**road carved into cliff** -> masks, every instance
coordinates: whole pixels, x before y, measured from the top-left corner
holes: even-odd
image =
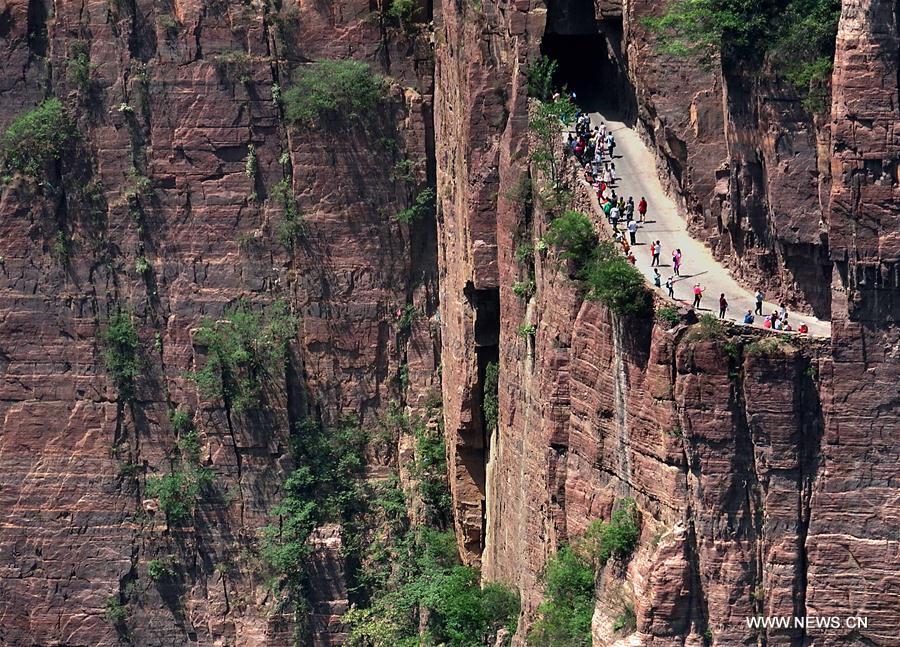
[[[632,247],[639,269],[652,286],[653,280],[650,246],[652,241],[661,240],[660,272],[662,284],[672,274],[672,252],[679,248],[682,253],[681,277],[675,277],[674,295],[678,301],[690,305],[693,300],[693,287],[697,282],[705,289],[699,312],[718,314],[719,295],[724,293],[728,302],[727,321],[742,323],[744,314],[755,309],[755,291],[741,286],[717,260],[703,243],[691,237],[674,201],[667,194],[658,177],[655,158],[633,129],[598,112],[590,113],[593,125],[606,124],[616,140],[615,160],[618,182],[614,187],[617,194],[626,197],[633,196],[636,205],[644,196],[649,204],[646,222],[638,225],[637,244]],[[795,330],[802,321],[809,327],[809,334],[818,337],[831,337],[831,323],[806,314],[790,313],[789,318]],[[769,314],[778,309],[777,304],[765,300],[762,312]],[[764,317],[756,316],[753,326],[762,327]],[[592,200],[595,209],[602,218],[598,202]],[[760,289],[765,293],[767,286],[761,285]],[[664,286],[658,293],[665,294]]]

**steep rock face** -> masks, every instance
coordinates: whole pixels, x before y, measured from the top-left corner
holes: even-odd
[[[3,6],[2,126],[50,93],[62,97],[78,123],[79,144],[39,185],[16,180],[3,186],[0,208],[0,503],[2,514],[0,585],[0,642],[11,644],[109,645],[120,640],[104,613],[108,599],[128,607],[127,633],[136,644],[289,644],[294,619],[278,612],[255,551],[258,530],[269,522],[283,476],[292,467],[287,446],[291,425],[308,414],[330,423],[349,413],[368,421],[399,395],[398,376],[411,346],[411,392],[420,398],[434,385],[435,345],[429,327],[418,322],[401,335],[399,311],[409,304],[427,317],[436,305],[435,252],[427,224],[415,235],[390,217],[409,203],[414,188],[393,177],[393,166],[406,157],[416,162],[416,184],[431,174],[430,57],[426,42],[386,23],[363,1],[324,7],[285,1],[278,12],[268,5],[209,2],[10,2]],[[300,332],[267,410],[234,412],[203,398],[185,374],[203,363],[203,349],[192,344],[192,330],[242,296],[257,304],[284,298],[300,321]],[[289,85],[293,62],[329,57],[356,57],[398,80],[366,126],[329,122],[316,129],[287,128],[272,94]],[[214,485],[201,502],[193,523],[171,529],[144,494],[145,476],[167,472],[175,435],[167,413],[176,405],[191,412],[200,437],[202,461],[216,473]],[[143,348],[143,369],[134,403],[121,403],[105,373],[100,332],[117,306],[132,312]],[[323,539],[317,606],[339,612],[347,597],[331,549],[334,536]],[[276,237],[284,213],[270,189],[285,179],[307,224],[305,234],[287,248]],[[176,581],[159,584],[147,577],[147,564],[157,558],[176,563]],[[76,48],[89,55],[91,82],[79,88],[69,68]],[[316,641],[332,644],[332,628],[324,627]],[[135,269],[138,258],[148,261],[149,271]]]
[[[815,487],[809,534],[809,607],[822,614],[868,616],[870,629],[862,636],[847,629],[830,644],[859,644],[867,638],[878,644],[895,643],[898,602],[896,529],[898,525],[896,478],[898,434],[900,427],[897,384],[900,373],[898,318],[900,311],[897,270],[900,257],[898,207],[900,203],[898,78],[900,39],[897,4],[885,1],[851,0],[843,4],[834,77],[832,185],[829,219],[831,254],[837,270],[833,287],[833,386],[826,401],[823,461],[826,468]]]
[[[762,631],[772,644],[890,644],[880,628],[897,622],[889,527],[896,522],[891,489],[896,402],[896,171],[896,18],[889,2],[844,2],[835,78],[832,122],[813,121],[790,91],[769,77],[752,83],[732,72],[722,75],[657,55],[640,20],[657,8],[656,3],[625,3],[622,43],[609,43],[610,56],[621,50],[635,94],[636,120],[659,153],[663,179],[683,204],[691,227],[744,279],[830,315],[838,322],[832,342],[789,346],[754,345],[751,339],[701,340],[688,331],[615,317],[599,304],[584,303],[554,259],[539,255],[535,264],[536,297],[523,301],[509,289],[529,272],[513,255],[517,243],[542,236],[545,216],[512,198],[527,167],[527,115],[523,73],[527,57],[535,54],[547,20],[543,5],[485,3],[476,23],[445,7],[437,36],[437,119],[460,128],[480,124],[483,103],[451,101],[450,69],[470,97],[506,82],[508,119],[489,128],[486,136],[500,148],[488,156],[472,142],[437,141],[441,202],[442,312],[448,439],[457,456],[454,496],[461,538],[472,562],[482,541],[483,578],[517,584],[523,596],[523,621],[516,639],[521,644],[541,598],[540,572],[548,556],[627,495],[637,499],[642,521],[641,546],[623,574],[610,565],[602,574],[594,625],[595,645],[618,641],[612,622],[627,602],[634,602],[642,644],[747,644],[759,637],[744,621],[750,615],[869,615],[871,628],[818,633],[796,629]],[[500,290],[500,425],[490,439],[477,426],[479,396],[475,306],[463,298],[467,280]],[[488,448],[485,490],[471,486],[479,467],[461,459],[473,436]],[[602,33],[615,36],[616,7],[597,6]],[[486,196],[470,178],[492,176],[497,163],[497,191]],[[495,235],[497,250],[477,269],[471,259]],[[484,496],[484,534],[476,512]],[[536,334],[518,334],[523,324],[535,326]],[[489,78],[470,70],[491,68]],[[458,276],[456,259],[467,268]],[[451,358],[466,358],[452,369]]]

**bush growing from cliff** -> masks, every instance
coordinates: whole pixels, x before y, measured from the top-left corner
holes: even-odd
[[[594,520],[583,537],[564,547],[548,560],[542,576],[545,600],[538,608],[538,618],[528,635],[528,644],[537,647],[589,647],[591,643],[591,620],[594,609],[595,579],[597,570],[613,558],[628,560],[637,545],[639,531],[636,504],[629,497],[618,502],[609,522]]]
[[[50,163],[58,160],[72,142],[74,127],[58,98],[47,99],[37,107],[13,120],[4,132],[1,143],[4,169],[8,172],[19,172],[31,178],[39,178]]]
[[[386,13],[391,18],[395,19],[406,28],[410,27],[420,19],[421,15],[421,8],[417,0],[391,0]]]
[[[69,80],[84,94],[89,94],[93,88],[92,74],[95,67],[90,61],[89,46],[87,42],[83,41],[77,41],[72,44],[70,57],[66,65],[66,73]]]
[[[150,497],[156,498],[169,523],[175,524],[185,521],[193,515],[203,489],[212,484],[214,477],[212,471],[191,462],[186,462],[169,474],[147,478],[146,494]]]
[[[662,38],[662,50],[670,54],[698,56],[705,61],[712,61],[719,54],[729,65],[756,66],[767,56],[783,76],[800,89],[808,89],[813,99],[831,75],[841,0],[780,0],[762,3],[751,0],[674,0],[660,17],[647,19],[647,24]]]
[[[350,628],[347,647],[386,647],[440,644],[449,647],[469,647],[494,644],[497,633],[502,627],[514,632],[519,613],[520,603],[516,592],[500,584],[489,583],[481,587],[479,570],[459,564],[453,532],[418,530],[400,539],[403,547],[396,555],[396,561],[384,589],[374,595],[370,607],[352,610],[343,618]],[[428,620],[420,632],[420,620],[424,616]]]
[[[539,617],[528,634],[528,644],[537,647],[591,647],[591,621],[594,609],[594,571],[589,561],[572,547],[564,546],[548,562],[543,573],[545,600],[538,608]]]
[[[105,350],[104,358],[108,374],[116,387],[121,398],[128,400],[134,396],[134,381],[141,374],[140,343],[137,332],[133,324],[129,313],[123,310],[117,310],[110,318],[106,329],[101,336]]]
[[[544,237],[545,241],[561,250],[560,257],[574,260],[578,267],[582,267],[587,264],[597,244],[597,238],[590,220],[586,215],[576,211],[569,210],[553,220],[550,224]]]
[[[538,59],[530,63],[526,69],[527,86],[528,96],[536,98],[543,101],[549,100],[553,92],[553,79],[559,64],[554,60],[542,54]]]
[[[633,499],[627,498],[618,502],[616,509],[612,513],[610,521],[595,520],[589,526],[579,546],[580,550],[585,553],[595,562],[598,567],[603,567],[611,559],[618,559],[622,561],[627,561],[637,546],[639,535],[638,519],[636,505]]]
[[[289,122],[304,126],[311,126],[326,118],[361,118],[376,108],[385,96],[386,83],[381,76],[373,72],[367,64],[351,60],[323,60],[305,65],[295,72],[292,87],[283,93],[285,117]]]
[[[201,370],[190,374],[205,397],[220,397],[231,410],[238,411],[260,404],[265,386],[284,370],[285,355],[288,342],[295,336],[297,323],[285,302],[277,301],[267,308],[254,309],[247,301],[241,301],[225,312],[221,320],[204,322],[194,335],[194,343],[207,349],[206,363]]]
[[[285,582],[295,596],[301,596],[305,583],[306,558],[309,552],[308,539],[314,529],[325,522],[348,520],[363,502],[362,481],[365,462],[363,453],[367,442],[367,434],[351,419],[344,419],[332,429],[326,429],[309,418],[295,428],[291,441],[292,454],[297,466],[283,482],[281,501],[272,511],[278,522],[265,528],[263,539],[263,557],[275,574]]]
[[[418,493],[425,510],[425,515],[429,524],[442,528],[451,519],[451,501],[447,477],[447,464],[445,442],[442,434],[424,425],[420,425],[415,429],[416,449],[412,472],[416,480]]]
[[[580,274],[587,289],[586,297],[591,300],[599,300],[617,314],[644,316],[652,313],[652,299],[647,289],[643,275],[617,251],[613,244],[607,241],[603,241],[594,247]]]
[[[435,193],[432,188],[426,187],[417,194],[412,204],[407,208],[399,212],[394,216],[397,221],[406,224],[410,224],[427,216],[433,212],[435,200]]]
[[[496,362],[491,362],[486,365],[483,389],[483,408],[486,431],[489,435],[497,428],[499,417],[498,385],[499,379],[499,364]]]

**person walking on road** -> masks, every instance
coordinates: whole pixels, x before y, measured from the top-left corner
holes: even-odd
[[[653,268],[654,270],[653,283],[656,288],[660,288],[661,286],[661,277],[657,268]]]
[[[724,319],[728,304],[724,293],[721,292],[719,302],[719,319]]]
[[[680,276],[680,271],[682,254],[680,249],[676,249],[673,253],[672,260],[674,273],[676,276]]]
[[[700,307],[703,291],[704,289],[697,282],[693,287],[693,293],[694,297],[692,307],[697,309],[701,308]]]
[[[667,290],[668,297],[674,299],[674,282],[672,276],[668,277],[665,285]]]
[[[629,221],[634,219],[634,213],[635,207],[633,197],[630,195],[626,204],[625,209],[626,217]]]
[[[630,237],[630,241],[631,245],[636,245],[636,240],[637,224],[635,220],[630,220],[627,225],[627,227]]]
[[[758,290],[755,295],[755,301],[756,299],[755,308],[755,314],[761,316],[763,315],[763,304],[764,296],[762,292]]]
[[[651,254],[652,256],[651,267],[659,267],[659,257],[661,253],[661,244],[658,239],[655,243],[651,243]]]
[[[642,196],[638,206],[639,219],[642,224],[645,220],[645,218],[647,211],[648,206],[646,201],[644,197]]]

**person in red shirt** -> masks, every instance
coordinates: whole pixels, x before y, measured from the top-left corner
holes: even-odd
[[[640,222],[644,222],[648,206],[646,201],[644,197],[642,196],[640,201],[638,205],[638,210],[640,218]]]

